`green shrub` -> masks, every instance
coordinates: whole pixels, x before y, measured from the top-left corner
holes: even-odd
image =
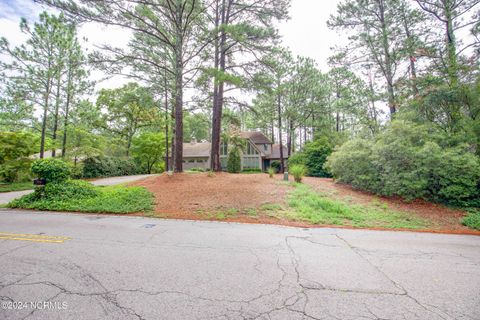
[[[127,159],[117,158],[111,157],[95,156],[97,157],[91,157],[84,160],[83,169],[83,177],[88,178],[118,176],[133,175],[139,173],[144,173],[137,169],[137,166],[133,160]]]
[[[292,165],[289,169],[289,171],[294,177],[295,182],[300,183],[307,172],[307,168],[303,165],[299,164],[294,164],[296,165]]]
[[[270,178],[273,178],[274,174],[276,173],[274,168],[270,167],[269,167],[267,171],[269,175]]]
[[[308,175],[316,177],[331,177],[331,175],[324,167],[327,158],[333,151],[332,144],[326,139],[328,138],[323,137],[307,143],[302,151],[292,155],[288,161],[289,166],[296,165],[304,165],[308,170]]]
[[[35,193],[29,194],[13,201],[9,203],[9,207],[14,208],[21,208],[43,210],[65,211],[86,212],[111,213],[129,213],[147,211],[152,209],[154,204],[154,197],[149,191],[142,187],[129,187],[119,186],[99,187],[91,186],[96,194],[95,196],[82,196],[54,198],[40,197],[36,196]],[[67,190],[79,187],[70,185],[69,187],[64,186]]]
[[[480,201],[480,166],[479,159],[465,145],[449,146],[440,146],[443,141],[442,135],[431,128],[403,121],[395,121],[374,140],[355,139],[346,143],[332,154],[328,159],[326,166],[340,182],[351,184],[353,187],[373,192],[380,195],[392,196],[396,195],[409,200],[419,198],[459,206],[478,206]]]
[[[62,182],[70,178],[71,172],[70,166],[65,162],[59,159],[53,158],[46,159],[37,160],[32,163],[31,170],[34,175],[39,178],[45,180],[47,184],[50,183],[57,183]]]
[[[325,165],[329,171],[333,173],[334,177],[340,182],[350,184],[355,188],[361,189],[373,192],[377,191],[379,183],[379,176],[377,171],[372,165],[373,158],[372,155],[372,149],[373,145],[370,141],[362,139],[355,139],[347,142],[330,155]]]
[[[98,192],[93,185],[85,181],[77,180],[68,180],[63,182],[55,183],[49,183],[44,187],[36,188],[35,192],[34,197],[37,200],[41,199],[56,200],[83,199],[97,196]]]
[[[462,219],[462,224],[469,227],[473,229],[480,230],[480,209],[472,209],[467,215],[467,216]]]
[[[261,173],[262,171],[261,169],[257,168],[246,168],[242,170],[242,173]]]
[[[240,153],[238,149],[239,148],[233,148],[229,151],[227,161],[227,171],[230,173],[240,173],[241,169],[241,162]]]
[[[276,173],[280,172],[281,164],[282,163],[278,160],[272,160],[270,164],[270,168],[272,168],[275,170],[275,174]]]

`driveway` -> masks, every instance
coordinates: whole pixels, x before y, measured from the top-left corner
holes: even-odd
[[[0,319],[175,319],[468,319],[480,319],[480,237],[452,235],[336,229],[303,229],[275,226],[209,222],[195,222],[118,216],[27,212],[3,210],[0,215],[0,295],[2,302]]]
[[[155,175],[133,175],[131,176],[125,176],[115,177],[103,178],[92,181],[91,183],[98,186],[107,186],[119,184],[132,182],[144,179]],[[5,192],[0,194],[0,204],[6,204],[13,200],[29,193],[33,192],[33,190],[23,190],[25,191]]]

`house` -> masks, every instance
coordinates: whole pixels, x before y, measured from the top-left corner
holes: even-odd
[[[242,153],[242,169],[255,169],[266,170],[274,160],[280,161],[280,145],[272,143],[263,133],[254,131],[255,132],[241,132],[240,137],[246,140],[246,146]],[[184,143],[183,148],[183,166],[184,170],[189,170],[195,168],[200,168],[205,170],[210,168],[210,162],[211,142],[198,142],[193,140],[189,143]],[[223,171],[227,169],[228,145],[222,142],[220,149],[220,160]],[[288,160],[287,149],[284,145],[283,149],[284,159]]]

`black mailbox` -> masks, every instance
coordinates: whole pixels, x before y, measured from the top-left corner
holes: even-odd
[[[42,186],[46,184],[46,183],[45,179],[34,179],[33,182],[34,185],[38,186]]]

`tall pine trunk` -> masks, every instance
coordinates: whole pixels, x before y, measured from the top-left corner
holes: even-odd
[[[52,136],[53,146],[51,151],[52,155],[51,153],[52,158],[56,156],[56,145],[59,115],[60,101],[60,90],[61,84],[60,86],[61,80],[61,70],[58,70],[57,83],[57,88],[55,98],[55,109],[54,120]]]
[[[220,24],[222,27],[220,34],[220,39],[215,39],[215,69],[217,73],[215,76],[214,91],[214,98],[212,120],[212,134],[211,157],[211,167],[213,171],[221,171],[220,154],[221,124],[223,111],[224,97],[224,81],[218,79],[218,73],[223,74],[226,70],[226,46],[227,36],[224,27],[229,24],[230,13],[232,0],[222,0],[222,5],[220,10],[217,2],[215,23],[217,31]]]
[[[68,73],[67,88],[67,95],[65,108],[64,123],[63,137],[62,146],[62,153],[61,155],[63,159],[66,155],[67,135],[68,124],[69,118],[70,104],[72,92],[71,81],[72,81],[71,76],[71,71],[70,69]]]
[[[285,166],[283,150],[282,133],[282,113],[281,102],[280,85],[280,81],[278,81],[277,90],[278,90],[277,95],[277,107],[278,127],[278,136],[280,156],[280,173],[286,172],[285,171]]]
[[[175,55],[175,147],[174,168],[174,172],[178,173],[183,172],[183,31],[181,26],[183,25],[182,10],[181,6],[178,6],[176,10],[176,26],[177,24],[176,32]]]

